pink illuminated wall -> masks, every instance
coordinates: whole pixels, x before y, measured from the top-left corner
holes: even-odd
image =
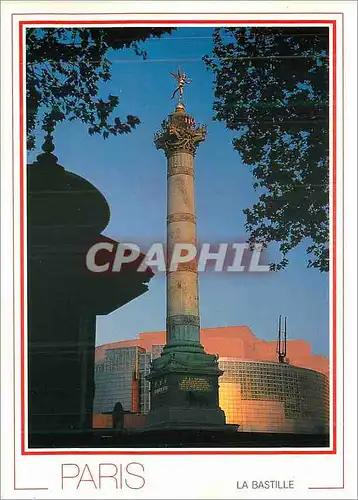
[[[276,346],[276,341],[265,341],[259,340],[247,326],[224,326],[226,327],[207,328],[201,329],[201,341],[207,353],[213,354],[217,354],[221,357],[228,357],[251,361],[277,361]],[[312,354],[311,347],[308,342],[301,340],[289,340],[287,343],[287,357],[291,365],[314,370],[329,376],[329,360],[324,356],[317,356]],[[161,344],[165,344],[165,331],[149,332],[140,333],[138,339],[136,339],[105,344],[96,348],[96,360],[104,359],[106,349],[112,349],[121,347],[138,346],[144,348],[147,352],[151,350],[152,345]]]

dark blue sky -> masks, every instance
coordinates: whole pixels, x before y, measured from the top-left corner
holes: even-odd
[[[186,88],[185,101],[189,112],[208,127],[207,141],[200,146],[196,158],[196,202],[199,240],[213,243],[241,241],[245,238],[243,209],[252,205],[258,197],[252,186],[252,175],[249,167],[243,165],[238,153],[233,151],[231,140],[234,135],[226,130],[224,124],[212,121],[213,86],[212,76],[200,58],[211,51],[211,28],[180,28],[173,35],[144,43],[149,59],[144,61],[129,50],[111,54],[113,76],[111,81],[102,87],[104,94],[120,94],[119,114],[124,117],[128,114],[138,115],[142,123],[132,134],[107,139],[97,136],[90,137],[84,125],[74,122],[61,124],[55,134],[56,153],[60,163],[67,169],[84,176],[106,195],[111,211],[111,220],[105,232],[109,237],[123,241],[166,241],[166,164],[163,152],[156,150],[153,144],[153,135],[158,129],[163,118],[173,111],[174,103],[170,98],[175,83],[169,72],[176,70],[180,64],[194,82]],[[301,247],[290,254],[289,269],[275,273],[250,274],[236,273],[200,273],[200,305],[202,326],[248,325],[260,339],[275,340],[278,314],[288,315],[288,335],[290,339],[303,339],[311,342],[314,353],[328,355],[329,341],[328,275],[306,268],[305,248]],[[165,330],[165,277],[161,272],[151,281],[149,292],[108,316],[97,318],[97,344],[136,337],[139,331]]]

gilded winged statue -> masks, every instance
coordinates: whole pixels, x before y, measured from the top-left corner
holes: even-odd
[[[182,72],[180,68],[179,67],[177,73],[170,72],[171,75],[175,78],[177,82],[177,86],[174,91],[171,98],[173,99],[177,93],[179,91],[179,95],[178,102],[181,103],[183,97],[184,87],[186,84],[190,84],[192,82],[188,77],[186,73]]]

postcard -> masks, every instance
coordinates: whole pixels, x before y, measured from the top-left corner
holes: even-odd
[[[2,2],[2,12],[2,352],[2,497],[7,498],[174,498],[354,498],[356,493],[356,272],[356,73],[356,2],[67,2]]]

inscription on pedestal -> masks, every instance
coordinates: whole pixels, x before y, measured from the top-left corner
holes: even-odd
[[[166,378],[163,378],[152,382],[152,393],[157,395],[168,391],[168,387]]]
[[[212,385],[207,379],[198,377],[186,377],[179,381],[179,386],[180,390],[187,391],[191,391],[208,392],[212,391]]]

